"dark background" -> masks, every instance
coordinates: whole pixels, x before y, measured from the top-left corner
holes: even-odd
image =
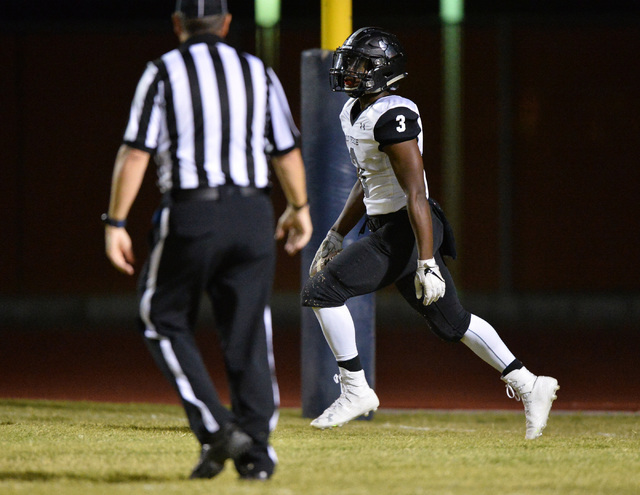
[[[453,267],[461,290],[471,292],[638,293],[638,255],[640,242],[633,220],[637,211],[639,108],[640,71],[636,59],[640,49],[640,11],[629,2],[483,2],[470,2],[463,30],[463,217],[457,235],[462,257]],[[0,296],[109,294],[132,290],[135,283],[112,270],[103,254],[99,215],[106,208],[112,164],[126,121],[130,101],[145,63],[176,45],[168,19],[174,2],[139,1],[77,2],[9,2],[1,13],[0,54],[3,65],[0,80],[0,133],[3,155],[0,177],[3,239],[0,261]],[[397,32],[409,52],[409,76],[401,91],[419,105],[425,129],[425,156],[432,195],[442,200],[442,34],[435,2],[400,2],[392,10],[386,2],[354,2],[353,28],[376,21]],[[320,46],[318,2],[283,1],[278,70],[298,124],[300,120],[300,52]],[[501,280],[500,219],[500,162],[506,154],[511,172],[510,283]],[[140,261],[144,260],[149,217],[158,200],[151,166],[144,189],[131,214],[131,229]],[[238,10],[229,40],[244,50],[256,52],[252,2],[231,3],[231,11]],[[297,291],[299,259],[281,256],[275,290]],[[273,200],[280,209],[283,200],[277,190]],[[510,120],[504,134],[505,112]]]
[[[631,365],[639,349],[640,305],[638,212],[640,80],[640,5],[634,1],[472,1],[467,2],[463,34],[462,128],[463,132],[463,218],[456,234],[462,258],[450,265],[468,307],[501,327],[513,347],[541,367],[559,370],[561,384],[579,375],[601,373],[590,389],[608,390],[610,407],[617,407],[612,395],[640,397],[639,373]],[[150,0],[28,2],[0,1],[0,181],[1,241],[0,248],[0,323],[5,396],[48,396],[45,375],[57,380],[51,371],[81,355],[87,371],[114,370],[114,349],[106,344],[105,328],[113,334],[132,326],[135,280],[115,272],[103,254],[103,230],[98,218],[107,206],[113,161],[121,139],[133,93],[146,62],[177,46],[168,20],[175,2]],[[400,89],[419,105],[425,130],[425,156],[432,195],[441,199],[443,178],[443,48],[437,1],[353,1],[353,28],[377,24],[397,33],[409,53],[409,77]],[[300,124],[300,53],[320,46],[320,2],[284,1],[280,32],[278,73],[289,98],[296,123]],[[285,330],[281,369],[297,365],[298,310],[296,301],[300,277],[300,256],[289,258],[280,249],[274,299],[274,320]],[[378,333],[388,355],[393,342],[419,341],[410,333],[422,325],[404,314],[404,305],[384,292],[378,300]],[[146,256],[146,232],[158,198],[152,166],[129,219],[139,267]],[[256,53],[253,1],[230,2],[234,20],[229,42],[245,50]],[[499,165],[508,157],[511,191],[509,242],[511,282],[504,285],[500,242],[503,177]],[[123,366],[133,361],[149,364],[140,342],[141,357],[118,357]],[[433,338],[434,354],[430,359],[460,358],[443,352]],[[282,196],[276,188],[273,199],[278,213],[283,207]],[[100,328],[100,340],[82,333],[89,328]],[[99,346],[84,356],[77,346]],[[23,383],[26,367],[36,373]],[[64,385],[68,375],[58,375],[57,385]],[[443,362],[437,369],[451,370],[451,365]],[[399,350],[397,362],[408,361]],[[379,365],[390,372],[389,360]],[[577,405],[582,392],[574,390]],[[418,353],[412,364],[426,357]]]
[[[45,0],[25,2],[21,0],[2,0],[3,19],[42,19],[46,20],[75,18],[80,19],[163,19],[173,11],[176,2],[172,0],[93,0],[89,2],[82,0],[62,0],[51,2]],[[546,14],[574,16],[585,14],[604,15],[614,13],[638,12],[639,8],[637,2],[629,0],[466,0],[464,8],[468,16],[503,14]],[[384,19],[391,13],[394,17],[411,16],[438,15],[440,0],[407,0],[392,3],[384,0],[370,0],[364,1],[354,0],[352,4],[354,17],[369,15]],[[282,19],[286,20],[299,19],[307,19],[320,20],[320,1],[281,0]],[[253,19],[255,0],[229,1],[229,9],[233,15],[245,19]]]

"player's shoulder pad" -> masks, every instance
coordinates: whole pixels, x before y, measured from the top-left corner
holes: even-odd
[[[392,96],[393,97],[382,98],[375,103],[383,103],[383,105],[374,105],[380,114],[377,118],[374,128],[374,137],[379,144],[381,148],[386,145],[406,141],[417,138],[422,131],[420,123],[420,119],[417,107],[412,101],[402,97]]]
[[[381,98],[375,101],[371,108],[372,113],[377,114],[377,118],[372,115],[372,120],[377,121],[382,115],[395,108],[404,108],[408,109],[419,116],[419,111],[417,106],[413,101],[398,95],[390,95]]]

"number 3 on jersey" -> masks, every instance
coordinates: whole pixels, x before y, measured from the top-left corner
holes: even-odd
[[[405,131],[406,130],[405,117],[404,115],[400,114],[396,117],[396,121],[398,122],[398,127],[397,125],[396,129],[400,133]]]

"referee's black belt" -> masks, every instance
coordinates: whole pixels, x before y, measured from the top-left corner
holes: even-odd
[[[269,193],[269,188],[259,188],[251,186],[224,185],[216,187],[185,189],[172,189],[169,194],[172,200],[176,202],[189,201],[215,201],[225,197],[235,196],[248,197]]]

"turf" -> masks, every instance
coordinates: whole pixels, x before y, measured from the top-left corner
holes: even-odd
[[[534,441],[524,441],[524,415],[507,412],[431,411],[378,411],[372,421],[356,421],[338,429],[320,431],[312,429],[297,409],[284,409],[272,440],[280,460],[275,476],[268,482],[240,482],[230,462],[224,472],[213,480],[188,481],[187,476],[197,458],[198,445],[188,428],[181,407],[168,405],[8,400],[0,400],[0,493],[7,494],[211,494],[334,494],[347,495],[458,494],[517,495],[537,494],[640,494],[640,418],[639,414],[593,413],[554,413],[544,436]]]

